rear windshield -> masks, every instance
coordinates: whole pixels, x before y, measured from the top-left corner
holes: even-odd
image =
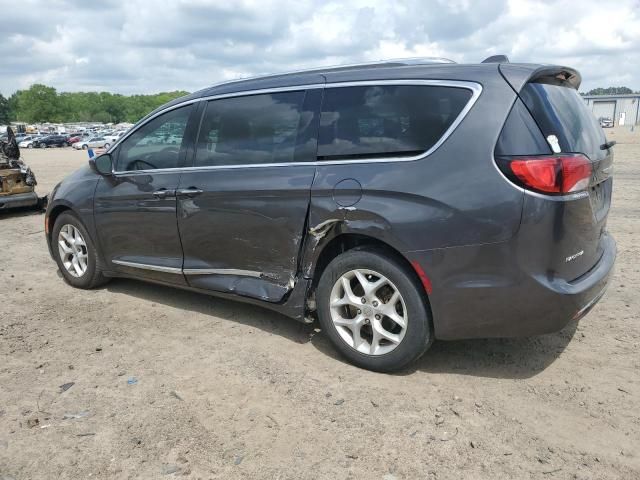
[[[461,112],[472,96],[472,91],[463,88],[436,86],[389,85],[387,86],[362,86],[331,88],[325,90],[321,116],[318,146],[318,158],[327,160],[337,158],[363,158],[395,156],[410,156],[423,153],[437,143]]]
[[[528,83],[519,94],[547,139],[552,135],[556,137],[561,152],[568,153],[580,153],[590,156],[593,161],[602,154],[600,146],[606,142],[604,133],[597,120],[576,90],[570,87],[540,83]]]

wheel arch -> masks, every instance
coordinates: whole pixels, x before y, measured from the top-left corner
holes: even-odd
[[[421,267],[415,265],[395,247],[384,241],[368,235],[359,233],[339,233],[329,240],[323,245],[313,263],[309,265],[310,269],[309,273],[311,280],[310,290],[314,292],[324,271],[331,261],[339,255],[347,251],[356,249],[380,252],[392,258],[405,268],[417,284],[422,286],[424,290],[424,298],[429,306],[430,285],[425,283],[424,272],[417,270]]]
[[[51,237],[54,225],[57,219],[60,215],[66,211],[70,211],[74,213],[72,208],[68,205],[64,204],[58,204],[51,208],[45,218],[45,230],[47,234],[49,241],[51,241]]]

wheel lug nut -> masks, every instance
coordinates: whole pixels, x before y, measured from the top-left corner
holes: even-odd
[[[366,303],[366,299],[364,298],[365,297],[361,298],[361,303],[364,304]]]
[[[370,321],[368,318],[364,320],[365,325],[366,324],[369,324],[370,322]]]
[[[379,306],[378,305],[378,302],[377,301],[373,301],[372,305],[375,307]]]
[[[376,321],[377,320],[381,320],[381,316],[377,314],[375,316]]]
[[[359,309],[357,311],[358,316],[359,315],[363,312]]]

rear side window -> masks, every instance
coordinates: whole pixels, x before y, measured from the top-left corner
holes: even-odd
[[[599,147],[606,142],[604,133],[597,120],[576,90],[570,87],[543,83],[529,83],[520,91],[520,96],[551,146],[557,141],[556,151],[567,153],[582,153],[594,160],[604,154]]]
[[[298,91],[227,98],[210,101],[206,106],[198,137],[195,166],[226,166],[293,162],[295,158],[296,143],[301,122],[305,92]]]
[[[472,96],[472,92],[466,88],[450,87],[406,85],[365,86],[329,88],[325,90],[320,123],[318,146],[318,158],[322,160],[358,158],[371,158],[393,156],[412,156],[421,154],[434,146],[459,115]]]

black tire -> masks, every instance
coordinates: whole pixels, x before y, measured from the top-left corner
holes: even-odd
[[[47,145],[43,143],[39,144],[39,147],[43,149],[48,147],[47,146]]]
[[[424,354],[433,341],[433,332],[431,316],[424,289],[412,270],[395,258],[382,250],[372,249],[352,249],[334,258],[325,269],[320,279],[316,293],[317,311],[321,327],[337,350],[352,363],[362,368],[375,371],[390,372],[399,370],[416,360]],[[370,355],[362,353],[353,348],[343,340],[333,323],[329,306],[331,293],[334,284],[346,273],[356,269],[368,269],[383,275],[395,285],[404,300],[407,312],[407,329],[401,342],[391,351],[382,355]]]
[[[102,273],[104,270],[92,240],[85,227],[76,215],[68,211],[61,214],[56,220],[52,233],[52,248],[56,262],[61,273],[66,282],[74,287],[84,289],[92,289],[102,285],[109,280]],[[88,257],[87,268],[82,276],[76,277],[70,274],[63,265],[59,250],[57,245],[57,241],[61,228],[67,224],[71,225],[78,229],[85,241]]]
[[[33,144],[31,143],[30,142],[27,146],[27,148],[31,149],[32,147],[33,149]]]

